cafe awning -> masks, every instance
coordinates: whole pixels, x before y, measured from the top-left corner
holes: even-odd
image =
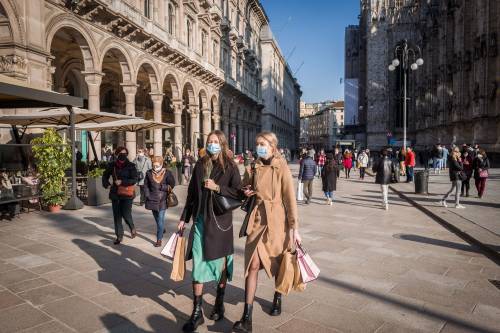
[[[157,122],[146,120],[139,118],[134,119],[127,119],[119,120],[98,124],[91,124],[87,123],[83,124],[80,124],[75,127],[78,129],[83,129],[91,131],[118,131],[135,132],[145,130],[172,128],[176,125],[169,123],[165,123]]]

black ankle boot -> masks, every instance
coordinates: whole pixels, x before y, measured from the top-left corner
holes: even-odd
[[[241,320],[236,322],[233,326],[233,330],[236,332],[241,332],[243,333],[252,332],[252,315],[253,305],[245,303],[244,310]]]
[[[202,296],[195,296],[193,302],[194,305],[192,314],[190,318],[183,326],[183,332],[193,332],[196,330],[198,326],[204,323],[204,320],[202,308]]]
[[[217,288],[217,293],[214,305],[212,312],[209,317],[209,319],[216,321],[222,320],[224,317],[225,308],[224,307],[224,303],[225,287],[223,288],[222,289],[219,285]]]
[[[280,293],[276,292],[275,291],[272,307],[270,311],[270,315],[273,316],[278,316],[281,314],[282,296]]]

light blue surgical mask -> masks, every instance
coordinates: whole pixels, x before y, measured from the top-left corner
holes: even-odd
[[[214,155],[222,151],[221,150],[220,144],[216,143],[209,143],[207,146],[207,151],[212,155]]]
[[[263,146],[257,146],[256,150],[258,158],[266,158],[268,156],[268,152],[267,147]]]

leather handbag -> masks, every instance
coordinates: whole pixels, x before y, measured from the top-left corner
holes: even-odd
[[[168,185],[167,194],[167,208],[176,207],[178,204],[178,199],[170,185]]]
[[[133,185],[126,186],[122,185],[118,185],[117,188],[117,195],[123,197],[134,197],[135,193],[135,186]],[[118,179],[116,175],[116,168],[113,169],[114,175],[114,179],[116,180]]]
[[[225,196],[222,195],[218,193],[213,192],[213,211],[216,216],[219,216],[236,209],[240,207],[241,207],[242,203],[240,200]]]
[[[466,181],[467,179],[467,174],[463,171],[458,171],[457,173],[457,177],[462,181]]]
[[[489,169],[479,169],[479,177],[482,178],[488,178],[489,175],[488,170]]]
[[[242,210],[246,212],[246,214],[239,232],[239,237],[241,238],[247,236],[247,232],[246,232],[248,225],[250,217],[255,207],[256,201],[256,195],[254,195],[250,197],[246,199],[246,200],[241,207]],[[252,163],[252,188],[255,189],[255,163]]]

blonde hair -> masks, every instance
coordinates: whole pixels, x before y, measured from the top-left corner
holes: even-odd
[[[163,165],[164,160],[163,159],[161,156],[154,156],[152,159],[152,164],[156,163],[154,162],[161,164],[159,165]]]
[[[268,142],[274,152],[273,153],[274,156],[281,156],[278,149],[278,139],[275,133],[268,131],[263,131],[259,133],[258,133],[256,137],[256,139],[261,138]]]

